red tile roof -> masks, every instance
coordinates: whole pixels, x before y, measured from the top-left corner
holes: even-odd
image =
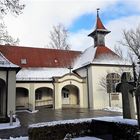
[[[103,56],[107,55],[111,55],[115,57],[119,57],[119,56],[107,47],[105,46],[97,46],[97,47],[94,59],[97,59]]]
[[[107,30],[104,26],[98,14],[97,15],[96,26],[94,31],[87,36],[90,36],[94,38],[95,35],[96,37],[97,32],[102,32],[103,33],[104,31],[104,34],[107,34],[111,32]]]
[[[99,16],[97,15],[96,28],[97,29],[102,29],[106,30],[106,29],[103,24]]]
[[[14,46],[4,45],[0,45],[0,52],[8,59],[15,64],[19,65],[21,67],[67,67],[71,66],[73,62],[81,53],[80,51],[74,51],[68,50],[70,51],[64,50],[50,49],[42,48],[38,48],[24,47]],[[21,60],[22,60],[27,64],[21,64]]]

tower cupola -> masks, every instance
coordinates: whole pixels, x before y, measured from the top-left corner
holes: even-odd
[[[93,38],[94,40],[94,47],[101,46],[105,46],[105,35],[111,32],[107,30],[104,26],[99,16],[99,7],[97,10],[97,13],[96,26],[94,31],[87,36],[89,36]]]

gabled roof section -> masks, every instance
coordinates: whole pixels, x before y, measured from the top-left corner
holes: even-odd
[[[74,70],[84,67],[91,64],[106,65],[127,65],[125,66],[130,65],[128,66],[132,65],[131,63],[125,60],[120,57],[114,52],[112,50],[105,46],[99,46],[95,48],[92,46],[88,48],[81,54],[81,55],[77,60],[74,66]]]
[[[96,52],[94,58],[95,59],[99,59],[103,57],[108,55],[114,57],[119,58],[119,56],[114,52],[112,50],[105,46],[97,46]]]
[[[2,53],[0,51],[0,68],[18,68],[20,67],[16,65],[11,62],[5,57],[4,57]]]
[[[80,58],[79,56],[75,62],[74,69],[80,68],[85,66],[89,64],[91,64],[92,60],[93,61],[96,51],[97,48],[95,48],[92,46],[88,48],[80,55]]]
[[[40,48],[22,47],[18,46],[0,45],[0,52],[9,60],[13,63],[17,65],[18,65],[23,68],[24,67],[28,68],[29,67],[52,67],[57,68],[55,67],[62,68],[67,68],[73,65],[74,61],[81,53],[80,51],[62,50],[54,49]]]

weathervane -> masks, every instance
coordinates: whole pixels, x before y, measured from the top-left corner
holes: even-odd
[[[97,16],[99,13],[100,8],[97,8]]]

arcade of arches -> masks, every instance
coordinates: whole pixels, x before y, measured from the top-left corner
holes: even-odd
[[[55,83],[44,83],[46,82],[38,83],[18,83],[16,89],[16,109],[26,109],[33,110],[41,108],[39,107],[52,108],[59,109],[68,107],[69,108],[78,108],[87,107],[87,99],[82,97],[84,92],[83,90],[86,83],[85,84],[84,79],[81,78],[71,74],[72,75],[66,75],[57,79]]]
[[[62,107],[79,107],[80,102],[79,95],[79,90],[77,86],[73,85],[67,85],[63,87],[61,92],[62,100]],[[35,107],[39,107],[44,106],[49,108],[53,108],[54,104],[54,100],[53,89],[46,87],[41,87],[36,89],[34,95],[35,93]],[[17,110],[24,109],[30,109],[30,104],[31,104],[29,100],[29,93],[28,89],[21,87],[17,87],[16,90],[16,108]]]

